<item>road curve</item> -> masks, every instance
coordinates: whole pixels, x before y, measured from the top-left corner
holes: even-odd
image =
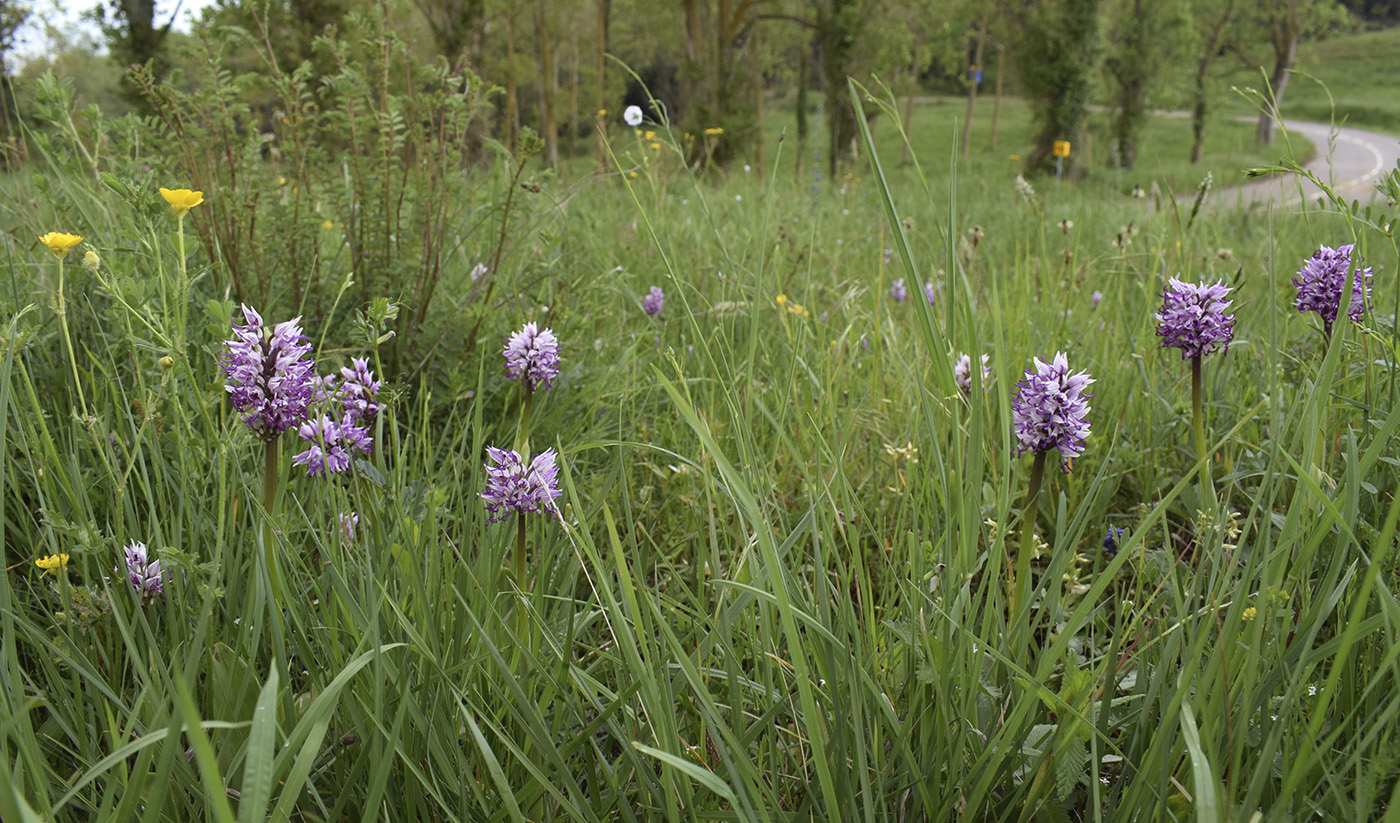
[[[1320,123],[1284,120],[1283,129],[1275,128],[1275,143],[1281,154],[1287,154],[1287,135],[1298,134],[1310,140],[1316,148],[1315,157],[1304,166],[1348,203],[1357,199],[1364,204],[1380,197],[1374,186],[1377,179],[1395,168],[1400,156],[1400,138],[1366,130]],[[1221,191],[1221,201],[1226,204],[1246,207],[1273,203],[1282,209],[1298,208],[1305,199],[1312,204],[1321,194],[1319,188],[1299,175],[1277,174],[1270,177],[1235,186]]]

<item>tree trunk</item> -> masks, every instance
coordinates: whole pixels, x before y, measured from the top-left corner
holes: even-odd
[[[801,184],[803,178],[809,133],[808,108],[808,87],[810,83],[811,46],[809,42],[802,51],[798,68],[796,98],[796,161],[795,165],[796,181]]]
[[[596,83],[595,112],[606,111],[606,57],[608,38],[608,26],[611,0],[597,0],[596,39]],[[606,173],[608,165],[604,134],[606,134],[606,122],[601,122],[601,133],[595,135],[596,145],[595,157],[598,174]]]
[[[1118,109],[1112,123],[1111,134],[1118,147],[1118,168],[1129,171],[1135,167],[1136,153],[1136,139],[1146,119],[1145,88],[1141,83],[1132,82],[1121,85],[1118,92]]]
[[[997,147],[999,126],[999,120],[1003,91],[1003,76],[1001,71],[1005,50],[1005,44],[997,44],[997,51],[996,86],[991,124],[990,146],[994,151]]]
[[[849,101],[846,79],[857,32],[849,25],[850,21],[843,12],[854,4],[855,0],[833,0],[828,14],[818,14],[817,36],[820,47],[829,145],[828,168],[833,180],[845,162],[853,156],[853,144],[858,132],[855,113]]]
[[[1195,99],[1192,115],[1192,121],[1193,143],[1190,158],[1191,164],[1199,164],[1203,159],[1205,123],[1207,105],[1206,96],[1206,62],[1202,61],[1198,66],[1194,93]]]
[[[1265,109],[1260,113],[1256,132],[1256,139],[1259,144],[1273,144],[1273,129],[1286,88],[1291,78],[1291,70],[1296,63],[1298,45],[1300,36],[1296,27],[1285,22],[1282,32],[1276,32],[1275,43],[1275,64],[1270,77],[1271,99],[1266,99]]]
[[[507,11],[507,70],[505,142],[508,149],[514,153],[517,149],[517,137],[519,129],[519,117],[515,70],[515,7],[513,4]]]
[[[1208,72],[1211,63],[1219,51],[1227,28],[1233,17],[1236,0],[1228,0],[1226,6],[1203,41],[1196,67],[1194,90],[1194,102],[1192,118],[1193,140],[1190,163],[1197,164],[1203,161],[1204,135],[1206,121]]]
[[[718,125],[723,108],[723,91],[728,82],[727,69],[727,57],[730,38],[728,28],[730,16],[730,0],[719,0],[715,31],[715,61],[712,94],[712,120]]]
[[[545,11],[545,0],[540,0],[536,13],[536,29],[540,74],[541,118],[543,126],[546,162],[551,169],[558,167],[558,131],[555,110],[555,92],[556,82],[550,45],[548,26]]]
[[[571,26],[573,29],[568,112],[568,159],[573,162],[577,155],[577,150],[579,115],[578,107],[579,101],[579,41],[577,28]]]
[[[762,49],[757,42],[756,34],[752,50],[756,65],[753,73],[755,92],[754,157],[754,168],[760,180],[766,179],[766,155],[764,135],[763,131],[765,86],[762,65]]]
[[[988,13],[984,10],[980,23],[971,66],[969,70],[969,80],[968,103],[962,138],[961,151],[965,156],[969,150],[971,133],[976,101],[980,80],[981,67],[988,24]]]

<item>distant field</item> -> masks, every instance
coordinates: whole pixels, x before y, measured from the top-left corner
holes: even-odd
[[[1333,38],[1301,47],[1298,71],[1284,95],[1283,113],[1290,118],[1326,121],[1333,117],[1350,125],[1400,134],[1400,28]]]
[[[1128,196],[1137,184],[1149,191],[1155,182],[1163,192],[1193,190],[1209,172],[1217,187],[1244,182],[1243,169],[1278,161],[1280,148],[1255,146],[1253,124],[1229,119],[1223,113],[1209,122],[1205,162],[1194,165],[1188,161],[1192,137],[1188,118],[1159,115],[1150,119],[1141,142],[1135,171],[1125,172],[1109,167],[1108,113],[1096,112],[1090,116],[1088,141],[1074,147],[1075,160],[1088,165],[1089,177],[1069,185],[1109,196]],[[991,148],[992,97],[981,97],[974,116],[970,157],[959,157],[958,176],[969,181],[1003,181],[1008,187],[1022,168],[1022,159],[1031,147],[1032,112],[1018,97],[1003,99],[997,148]],[[966,111],[966,98],[921,98],[908,131],[914,151],[930,180],[947,177],[955,145],[959,145]],[[780,162],[780,178],[791,179],[797,172],[796,114],[790,105],[777,109],[766,121],[766,162]],[[819,113],[813,115],[802,165],[803,176],[810,182],[817,182],[816,170],[826,173],[827,138]],[[887,167],[901,167],[902,141],[891,117],[884,114],[872,121],[873,133]],[[735,163],[730,173],[741,176],[744,165],[756,163],[751,142],[740,151],[743,159]],[[1305,158],[1315,149],[1310,142],[1295,136],[1294,149]],[[564,176],[591,170],[591,161],[587,160]],[[631,148],[625,138],[618,147]]]

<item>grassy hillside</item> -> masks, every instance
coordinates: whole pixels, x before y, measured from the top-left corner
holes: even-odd
[[[1333,38],[1301,47],[1298,71],[1286,92],[1282,109],[1286,117],[1324,121],[1332,117],[1350,125],[1400,134],[1400,28]]]

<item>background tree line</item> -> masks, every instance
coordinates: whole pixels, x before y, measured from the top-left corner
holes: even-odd
[[[980,116],[977,94],[1017,94],[1029,100],[1037,115],[1036,145],[1024,161],[1028,174],[1052,169],[1054,141],[1080,142],[1091,105],[1112,108],[1111,145],[1102,153],[1111,165],[1132,170],[1147,113],[1154,108],[1191,110],[1196,133],[1193,161],[1202,157],[1211,107],[1231,82],[1272,90],[1272,99],[1283,99],[1301,42],[1362,24],[1400,20],[1400,0],[779,0],[220,0],[202,14],[205,27],[234,29],[272,41],[287,70],[304,65],[313,76],[327,76],[334,68],[315,38],[354,15],[373,9],[393,21],[422,60],[443,60],[453,69],[467,68],[499,87],[485,131],[512,148],[526,126],[542,136],[545,163],[588,156],[605,166],[602,143],[593,139],[598,127],[616,123],[625,105],[649,106],[648,89],[664,111],[651,111],[690,135],[723,128],[712,148],[714,162],[742,156],[764,169],[763,125],[776,105],[793,108],[799,165],[817,162],[833,173],[853,160],[858,128],[844,85],[847,77],[886,85],[911,115],[921,95],[968,95],[967,121]],[[0,123],[9,159],[20,154],[12,80],[55,66],[78,79],[80,95],[101,102],[105,110],[149,110],[139,88],[109,68],[148,64],[153,75],[183,81],[201,58],[200,36],[171,31],[175,4],[165,0],[106,0],[92,15],[104,32],[105,57],[80,48],[20,68],[9,56],[15,30],[31,15],[27,0],[0,0]],[[256,70],[252,44],[220,51],[229,66]],[[1259,119],[1258,140],[1273,140],[1267,110]],[[262,128],[275,131],[270,91]]]

